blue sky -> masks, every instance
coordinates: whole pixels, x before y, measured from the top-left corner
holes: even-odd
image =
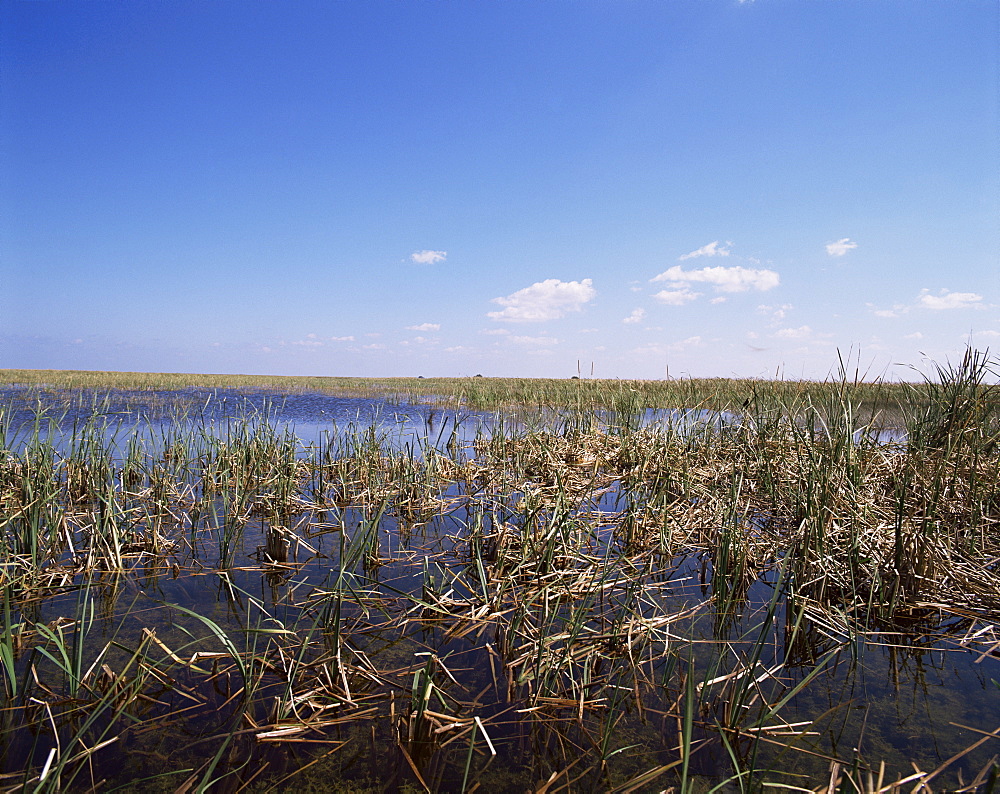
[[[472,375],[567,377],[578,372],[607,377],[726,376],[824,377],[836,366],[838,349],[871,376],[914,377],[909,367],[958,355],[966,344],[1000,349],[1000,17],[996,0],[445,0],[228,2],[8,0],[0,5],[0,367],[323,375]]]

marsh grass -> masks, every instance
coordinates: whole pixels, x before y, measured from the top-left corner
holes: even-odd
[[[712,378],[651,381],[637,380],[463,377],[447,378],[377,378],[223,375],[0,369],[0,383],[23,387],[22,399],[32,399],[69,406],[95,407],[94,413],[105,402],[108,390],[133,394],[134,402],[170,410],[175,404],[157,393],[177,391],[189,410],[198,406],[186,393],[191,389],[266,390],[272,394],[311,392],[415,402],[437,401],[447,404],[461,404],[476,410],[510,410],[521,407],[558,409],[579,420],[589,421],[588,412],[607,409],[631,422],[648,409],[678,409],[739,410],[752,403],[770,400],[786,406],[810,400],[820,404],[832,390],[848,390],[861,418],[876,416],[914,402],[929,406],[937,398],[933,380],[918,374],[914,383],[872,381],[850,380],[844,361],[832,379],[821,382]]]
[[[998,654],[1000,475],[994,359],[971,350],[960,364],[942,366],[921,385],[860,384],[841,374],[826,385],[730,381],[644,383],[421,380],[413,387],[475,405],[517,407],[517,423],[499,419],[463,450],[454,419],[420,442],[400,442],[374,424],[336,427],[308,447],[268,415],[127,426],[100,412],[70,428],[51,410],[18,428],[0,411],[0,572],[4,624],[0,639],[0,784],[8,791],[101,790],[156,772],[147,784],[185,791],[273,790],[297,784],[426,790],[703,791],[779,789],[804,791],[991,790],[997,775],[988,753],[996,724],[972,725],[911,758],[914,768],[864,750],[855,723],[838,717],[851,706],[809,707],[824,680],[850,677],[867,648],[927,648],[991,660]],[[108,387],[96,374],[7,373],[14,381],[58,387]],[[418,396],[407,384],[327,380],[294,385]],[[197,382],[122,375],[119,387],[159,389]],[[906,425],[909,443],[884,441],[888,418]],[[649,408],[671,409],[650,422]]]

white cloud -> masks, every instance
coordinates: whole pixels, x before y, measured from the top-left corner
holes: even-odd
[[[628,324],[637,324],[642,321],[646,313],[645,308],[637,308],[632,311],[630,315],[622,320],[623,323]]]
[[[825,247],[827,254],[833,257],[841,257],[851,250],[857,248],[857,243],[845,237],[833,242],[827,243]]]
[[[940,310],[970,308],[977,308],[981,306],[982,296],[975,293],[965,293],[951,292],[945,289],[941,290],[939,295],[932,295],[929,290],[923,289],[917,299],[917,306],[934,310]]]
[[[923,289],[917,297],[912,305],[895,304],[889,309],[878,309],[871,303],[866,304],[875,316],[885,318],[897,318],[907,314],[914,309],[927,309],[935,311],[954,309],[981,309],[987,307],[982,302],[983,296],[976,293],[966,292],[951,292],[946,289],[942,289],[936,294],[932,294],[929,289]]]
[[[412,253],[410,257],[411,261],[418,264],[435,264],[444,261],[447,255],[446,251],[423,250]]]
[[[777,326],[787,316],[787,312],[795,307],[791,304],[786,303],[778,306],[764,305],[760,305],[756,308],[758,313],[770,316],[769,326],[773,327]]]
[[[432,323],[422,323],[422,324],[411,326],[407,326],[405,330],[420,331],[418,332],[436,331],[440,330],[440,324]]]
[[[508,335],[512,332],[505,328],[496,328],[494,329],[485,329],[480,331],[479,333],[484,335],[488,335],[499,336]]]
[[[697,347],[702,345],[702,336],[692,336],[681,341],[670,344],[667,346],[667,350],[671,352],[679,352],[690,347]]]
[[[546,279],[505,297],[493,298],[493,302],[505,307],[502,311],[489,312],[488,316],[493,320],[515,322],[544,321],[562,318],[567,312],[580,310],[584,304],[596,297],[591,278],[578,281],[563,282],[557,279]]]
[[[676,290],[663,290],[653,295],[653,298],[662,303],[669,305],[681,306],[696,299],[703,293],[693,292],[688,287],[684,287]]]
[[[808,325],[804,325],[797,328],[787,328],[777,331],[773,336],[777,338],[790,339],[802,339],[808,337],[812,334],[812,330]]]
[[[906,339],[920,340],[924,338],[924,335],[918,331],[913,333],[905,335],[903,338]]]
[[[347,341],[351,342],[355,341],[355,338],[352,334],[347,336],[338,336],[330,337],[330,341],[339,342]]]
[[[722,303],[727,302],[728,298],[724,296],[719,296],[710,300],[709,303],[713,305]]]
[[[764,269],[752,269],[739,266],[727,267],[718,266],[689,271],[685,271],[679,266],[674,266],[652,278],[652,282],[668,281],[683,284],[698,282],[712,284],[717,291],[728,293],[742,292],[750,290],[767,291],[777,286],[780,282],[779,275],[775,271]]]
[[[720,241],[714,241],[700,248],[679,257],[679,261],[705,256],[729,256],[732,243],[726,243],[725,245],[730,247],[720,247]]]
[[[878,309],[874,303],[866,302],[866,307],[870,309],[875,316],[885,318],[897,318],[909,312],[909,308],[901,304],[894,304],[891,309]]]
[[[380,343],[373,343],[371,344],[367,344],[362,346],[363,349],[368,350],[385,350],[387,345]]]
[[[510,336],[510,342],[514,344],[532,346],[546,346],[558,344],[560,342],[557,338],[541,336],[540,337],[522,336]]]

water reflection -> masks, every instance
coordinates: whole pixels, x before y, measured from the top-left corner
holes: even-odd
[[[109,670],[102,679],[67,671],[68,700],[37,698],[42,710],[75,701],[83,682],[114,694],[141,679],[147,688],[119,742],[95,768],[122,783],[135,777],[134,757],[169,775],[180,768],[197,783],[208,762],[232,786],[253,781],[247,765],[267,759],[270,776],[295,770],[304,762],[279,738],[353,749],[316,768],[348,780],[401,787],[414,770],[431,789],[462,790],[468,777],[499,790],[519,790],[553,779],[597,791],[634,776],[675,762],[679,745],[689,743],[688,774],[708,786],[722,785],[738,765],[786,785],[823,778],[831,759],[890,764],[893,775],[906,773],[909,760],[931,769],[973,743],[975,733],[952,723],[987,729],[1000,723],[1000,709],[991,688],[997,662],[987,634],[963,635],[972,621],[944,623],[934,609],[913,615],[914,626],[875,625],[864,635],[853,621],[785,599],[781,567],[741,569],[723,543],[705,550],[662,539],[655,549],[642,545],[643,508],[664,516],[669,501],[651,504],[640,480],[598,484],[596,458],[546,449],[560,464],[532,481],[506,481],[507,463],[494,472],[462,473],[477,435],[500,425],[512,435],[532,423],[596,422],[615,432],[627,419],[609,413],[587,418],[555,412],[518,421],[420,404],[405,406],[334,398],[274,401],[266,394],[192,394],[180,413],[154,403],[138,409],[131,397],[101,404],[112,435],[79,433],[85,406],[56,416],[46,430],[88,467],[70,473],[69,500],[82,508],[103,485],[143,491],[101,519],[124,529],[150,530],[118,536],[121,568],[104,571],[70,555],[39,596],[15,603],[11,622],[46,626],[67,644],[66,664]],[[734,416],[668,410],[628,418],[690,438],[739,426]],[[16,736],[5,749],[4,771],[46,763],[45,715],[38,712],[33,740]],[[267,471],[238,471],[225,462],[259,440],[268,448]],[[761,535],[771,518],[733,514],[720,539]],[[948,785],[983,768],[992,749],[985,747],[954,762]],[[38,408],[20,406],[7,419],[15,436],[38,423]],[[62,710],[57,733],[68,741],[79,728],[79,709]],[[53,680],[63,658],[37,640],[53,657],[39,660]],[[391,494],[373,491],[376,469],[394,485]],[[447,488],[428,473],[432,464],[453,475]],[[576,481],[591,490],[577,503],[566,497]],[[307,453],[318,464],[303,475],[297,465]],[[598,753],[570,772],[577,757],[596,747]]]

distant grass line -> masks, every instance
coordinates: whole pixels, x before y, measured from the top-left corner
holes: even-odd
[[[758,400],[762,395],[788,403],[824,402],[846,389],[855,404],[877,409],[915,399],[926,384],[840,381],[775,381],[754,379],[714,378],[661,380],[562,379],[466,377],[444,378],[379,378],[123,372],[97,371],[0,369],[0,384],[79,389],[175,390],[190,387],[204,388],[267,389],[289,392],[314,391],[349,396],[400,398],[433,396],[459,400],[470,408],[490,410],[519,405],[576,408],[703,408],[715,410],[736,409]]]

